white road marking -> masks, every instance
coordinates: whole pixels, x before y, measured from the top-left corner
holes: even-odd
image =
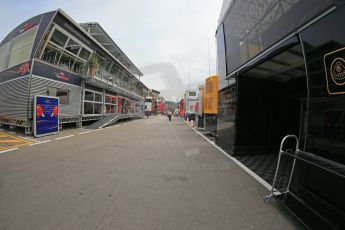
[[[0,150],[0,154],[6,153],[14,150],[18,150],[18,148],[11,148],[13,149],[9,149],[1,151]]]
[[[77,133],[80,135],[87,134],[87,133],[91,133],[93,131],[84,131],[86,132]]]
[[[116,125],[113,127],[119,127],[121,125]]]
[[[28,145],[31,146],[32,146],[45,143],[51,142],[51,140],[44,140],[46,141],[41,141]]]
[[[70,136],[58,137],[60,138],[55,138],[55,140],[59,140],[69,138],[75,136],[73,135],[68,135]]]
[[[33,138],[28,137],[20,135],[15,135],[20,138],[29,140],[33,140]]]
[[[44,143],[51,142],[51,140],[44,140],[46,141],[42,141],[39,143]]]
[[[241,168],[250,175],[268,190],[271,191],[272,187],[272,186],[260,177],[247,167],[235,158],[231,156],[222,149],[217,145],[206,137],[204,135],[194,128],[192,129],[197,133],[203,138],[216,148],[224,155],[228,158],[230,159]],[[184,120],[187,125],[189,126],[189,124]]]
[[[93,132],[101,131],[102,129],[101,128],[99,129],[93,130]]]

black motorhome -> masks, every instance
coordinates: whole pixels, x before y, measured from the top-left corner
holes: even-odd
[[[60,9],[35,16],[17,26],[4,38],[0,44],[0,124],[5,124],[13,126],[25,127],[27,133],[31,133],[33,117],[33,102],[35,95],[41,95],[56,96],[60,98],[60,123],[76,122],[80,127],[83,121],[106,119],[119,113],[132,113],[127,116],[132,116],[143,113],[143,105],[144,99],[148,92],[148,88],[139,80],[143,74],[117,45],[98,23],[86,23],[78,24]],[[120,115],[124,118],[128,115]]]
[[[296,135],[299,140],[299,149],[311,154],[317,161],[297,161],[289,192],[278,200],[303,222],[306,226],[319,229],[345,229],[345,181],[344,177],[345,167],[345,33],[343,29],[345,25],[345,2],[334,0],[234,0],[224,2],[216,35],[217,41],[219,88],[217,144],[239,159],[249,164],[255,158],[256,166],[252,169],[263,173],[274,172],[281,140],[287,135]],[[260,166],[258,162],[263,162],[271,156],[274,160]],[[273,173],[266,180],[272,183]],[[286,172],[292,167],[285,167]],[[289,162],[288,158],[281,160]]]

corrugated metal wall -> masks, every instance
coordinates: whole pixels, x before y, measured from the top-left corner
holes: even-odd
[[[28,92],[29,76],[24,76],[24,77],[16,79],[0,84],[0,116],[22,120],[26,120],[27,116],[27,104]]]
[[[29,110],[30,118],[32,118],[33,110],[33,104],[35,95],[46,95],[46,91],[47,87],[52,87],[56,88],[65,89],[69,91],[69,103],[68,105],[62,104],[60,104],[60,116],[76,116],[80,114],[81,92],[81,87],[63,83],[62,82],[54,81],[42,77],[34,76],[32,78],[31,87],[31,91],[30,106]]]

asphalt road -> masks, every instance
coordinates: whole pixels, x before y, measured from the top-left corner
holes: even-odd
[[[166,118],[152,117],[93,132],[88,132],[71,136],[64,132],[66,138],[56,139],[49,137],[51,141],[26,147],[0,155],[0,230],[32,229],[36,230],[45,229],[122,229],[189,229],[216,229],[295,229],[300,227],[296,221],[274,202],[270,205],[264,205],[263,198],[267,192],[265,188],[191,129],[180,118],[174,118],[170,124]]]

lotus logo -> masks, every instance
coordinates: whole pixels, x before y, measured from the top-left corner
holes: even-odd
[[[323,58],[325,70],[326,75],[325,73],[327,88],[327,90],[329,94],[334,95],[345,94],[345,47],[335,50],[325,54]]]
[[[333,80],[335,84],[340,85],[345,85],[345,60],[341,58],[338,58],[334,59],[331,65],[330,70],[331,75],[332,79]]]

